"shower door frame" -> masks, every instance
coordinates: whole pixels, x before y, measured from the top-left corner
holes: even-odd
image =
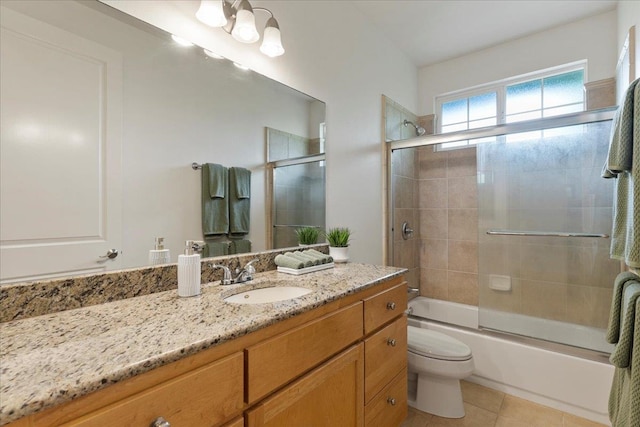
[[[533,131],[612,120],[618,107],[609,107],[602,109],[585,111],[533,120],[504,124],[488,127],[441,134],[426,135],[406,140],[393,141],[386,143],[387,189],[387,222],[385,226],[387,233],[386,245],[387,249],[387,265],[393,265],[394,261],[394,191],[392,179],[392,159],[393,151],[403,149],[430,146],[446,143],[490,137],[494,137],[517,133]]]

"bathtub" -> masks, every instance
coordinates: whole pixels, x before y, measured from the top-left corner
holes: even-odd
[[[559,345],[557,351],[546,349],[527,342],[521,342],[515,337],[487,332],[478,329],[478,307],[418,297],[409,302],[410,309],[409,324],[415,326],[442,332],[463,342],[471,348],[475,364],[474,374],[467,380],[493,389],[610,426],[607,413],[608,397],[614,370],[605,357],[586,358],[564,353]]]

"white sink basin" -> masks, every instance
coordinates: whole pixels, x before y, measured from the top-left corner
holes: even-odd
[[[275,286],[251,290],[232,295],[224,299],[225,302],[240,304],[257,304],[281,301],[296,298],[312,292],[312,290],[305,288],[293,286]]]

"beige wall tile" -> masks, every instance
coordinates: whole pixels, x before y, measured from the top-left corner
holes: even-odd
[[[562,427],[563,419],[563,413],[558,410],[550,408],[509,395],[506,395],[503,402],[499,415],[504,418],[529,423],[529,425],[536,427]]]
[[[394,266],[398,267],[409,268],[414,268],[418,267],[418,263],[419,257],[417,254],[419,240],[408,240],[404,241],[396,241],[394,245]]]
[[[448,266],[449,270],[464,272],[478,273],[478,246],[477,242],[465,241],[449,240],[448,245]]]
[[[435,269],[446,270],[448,267],[448,241],[443,239],[421,239],[420,264],[422,268]]]
[[[419,148],[418,161],[418,165],[419,169],[418,174],[419,179],[427,179],[446,178],[447,174],[447,152],[437,152],[433,151],[433,147],[429,146]]]
[[[552,282],[566,283],[569,275],[568,267],[569,252],[569,248],[560,246],[542,245],[523,245],[521,252],[521,274],[523,279],[529,279]]]
[[[447,300],[448,296],[447,275],[447,270],[441,270],[421,268],[420,275],[420,295],[428,297],[443,300]]]
[[[598,109],[616,105],[616,97],[615,95],[616,87],[614,78],[610,78],[591,82],[585,83],[586,99],[586,106],[587,110]]]
[[[612,292],[610,289],[595,287],[569,285],[567,288],[567,311],[566,320],[570,322],[592,327],[607,329],[609,310],[611,304]]]
[[[479,300],[481,303],[482,307],[508,312],[517,313],[521,311],[521,287],[520,280],[512,278],[512,286],[511,291],[497,291],[489,288],[490,275],[479,275]]]
[[[526,280],[522,280],[522,300],[527,302],[522,305],[522,314],[556,320],[566,321],[566,316],[567,286],[561,283],[554,283]]]
[[[476,159],[476,147],[448,151],[447,168],[447,177],[476,176],[477,172]]]
[[[462,240],[476,242],[478,241],[478,216],[477,209],[448,209],[448,238],[454,240]]]
[[[448,208],[477,208],[478,203],[477,196],[477,179],[475,175],[471,176],[448,178]]]
[[[447,179],[428,179],[428,180],[419,180],[419,208],[447,208]]]
[[[415,208],[415,180],[408,178],[395,175],[393,177],[393,198],[394,196],[393,204],[395,208]]]
[[[448,287],[448,300],[459,303],[478,306],[479,301],[478,274],[464,273],[452,271],[448,271],[447,277]]]
[[[448,218],[446,209],[420,209],[419,211],[420,237],[424,239],[448,239]]]

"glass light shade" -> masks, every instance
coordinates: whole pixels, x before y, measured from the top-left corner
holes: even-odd
[[[196,14],[197,19],[209,26],[214,27],[222,27],[228,23],[223,10],[223,0],[201,0],[200,6]]]
[[[277,27],[273,27],[267,26],[264,31],[263,40],[260,50],[261,52],[270,57],[274,57],[282,55],[285,51],[282,45],[281,40],[281,35],[280,31]]]
[[[253,43],[259,40],[260,37],[255,25],[255,15],[249,10],[242,9],[237,11],[236,21],[231,34],[237,41],[244,43]]]

